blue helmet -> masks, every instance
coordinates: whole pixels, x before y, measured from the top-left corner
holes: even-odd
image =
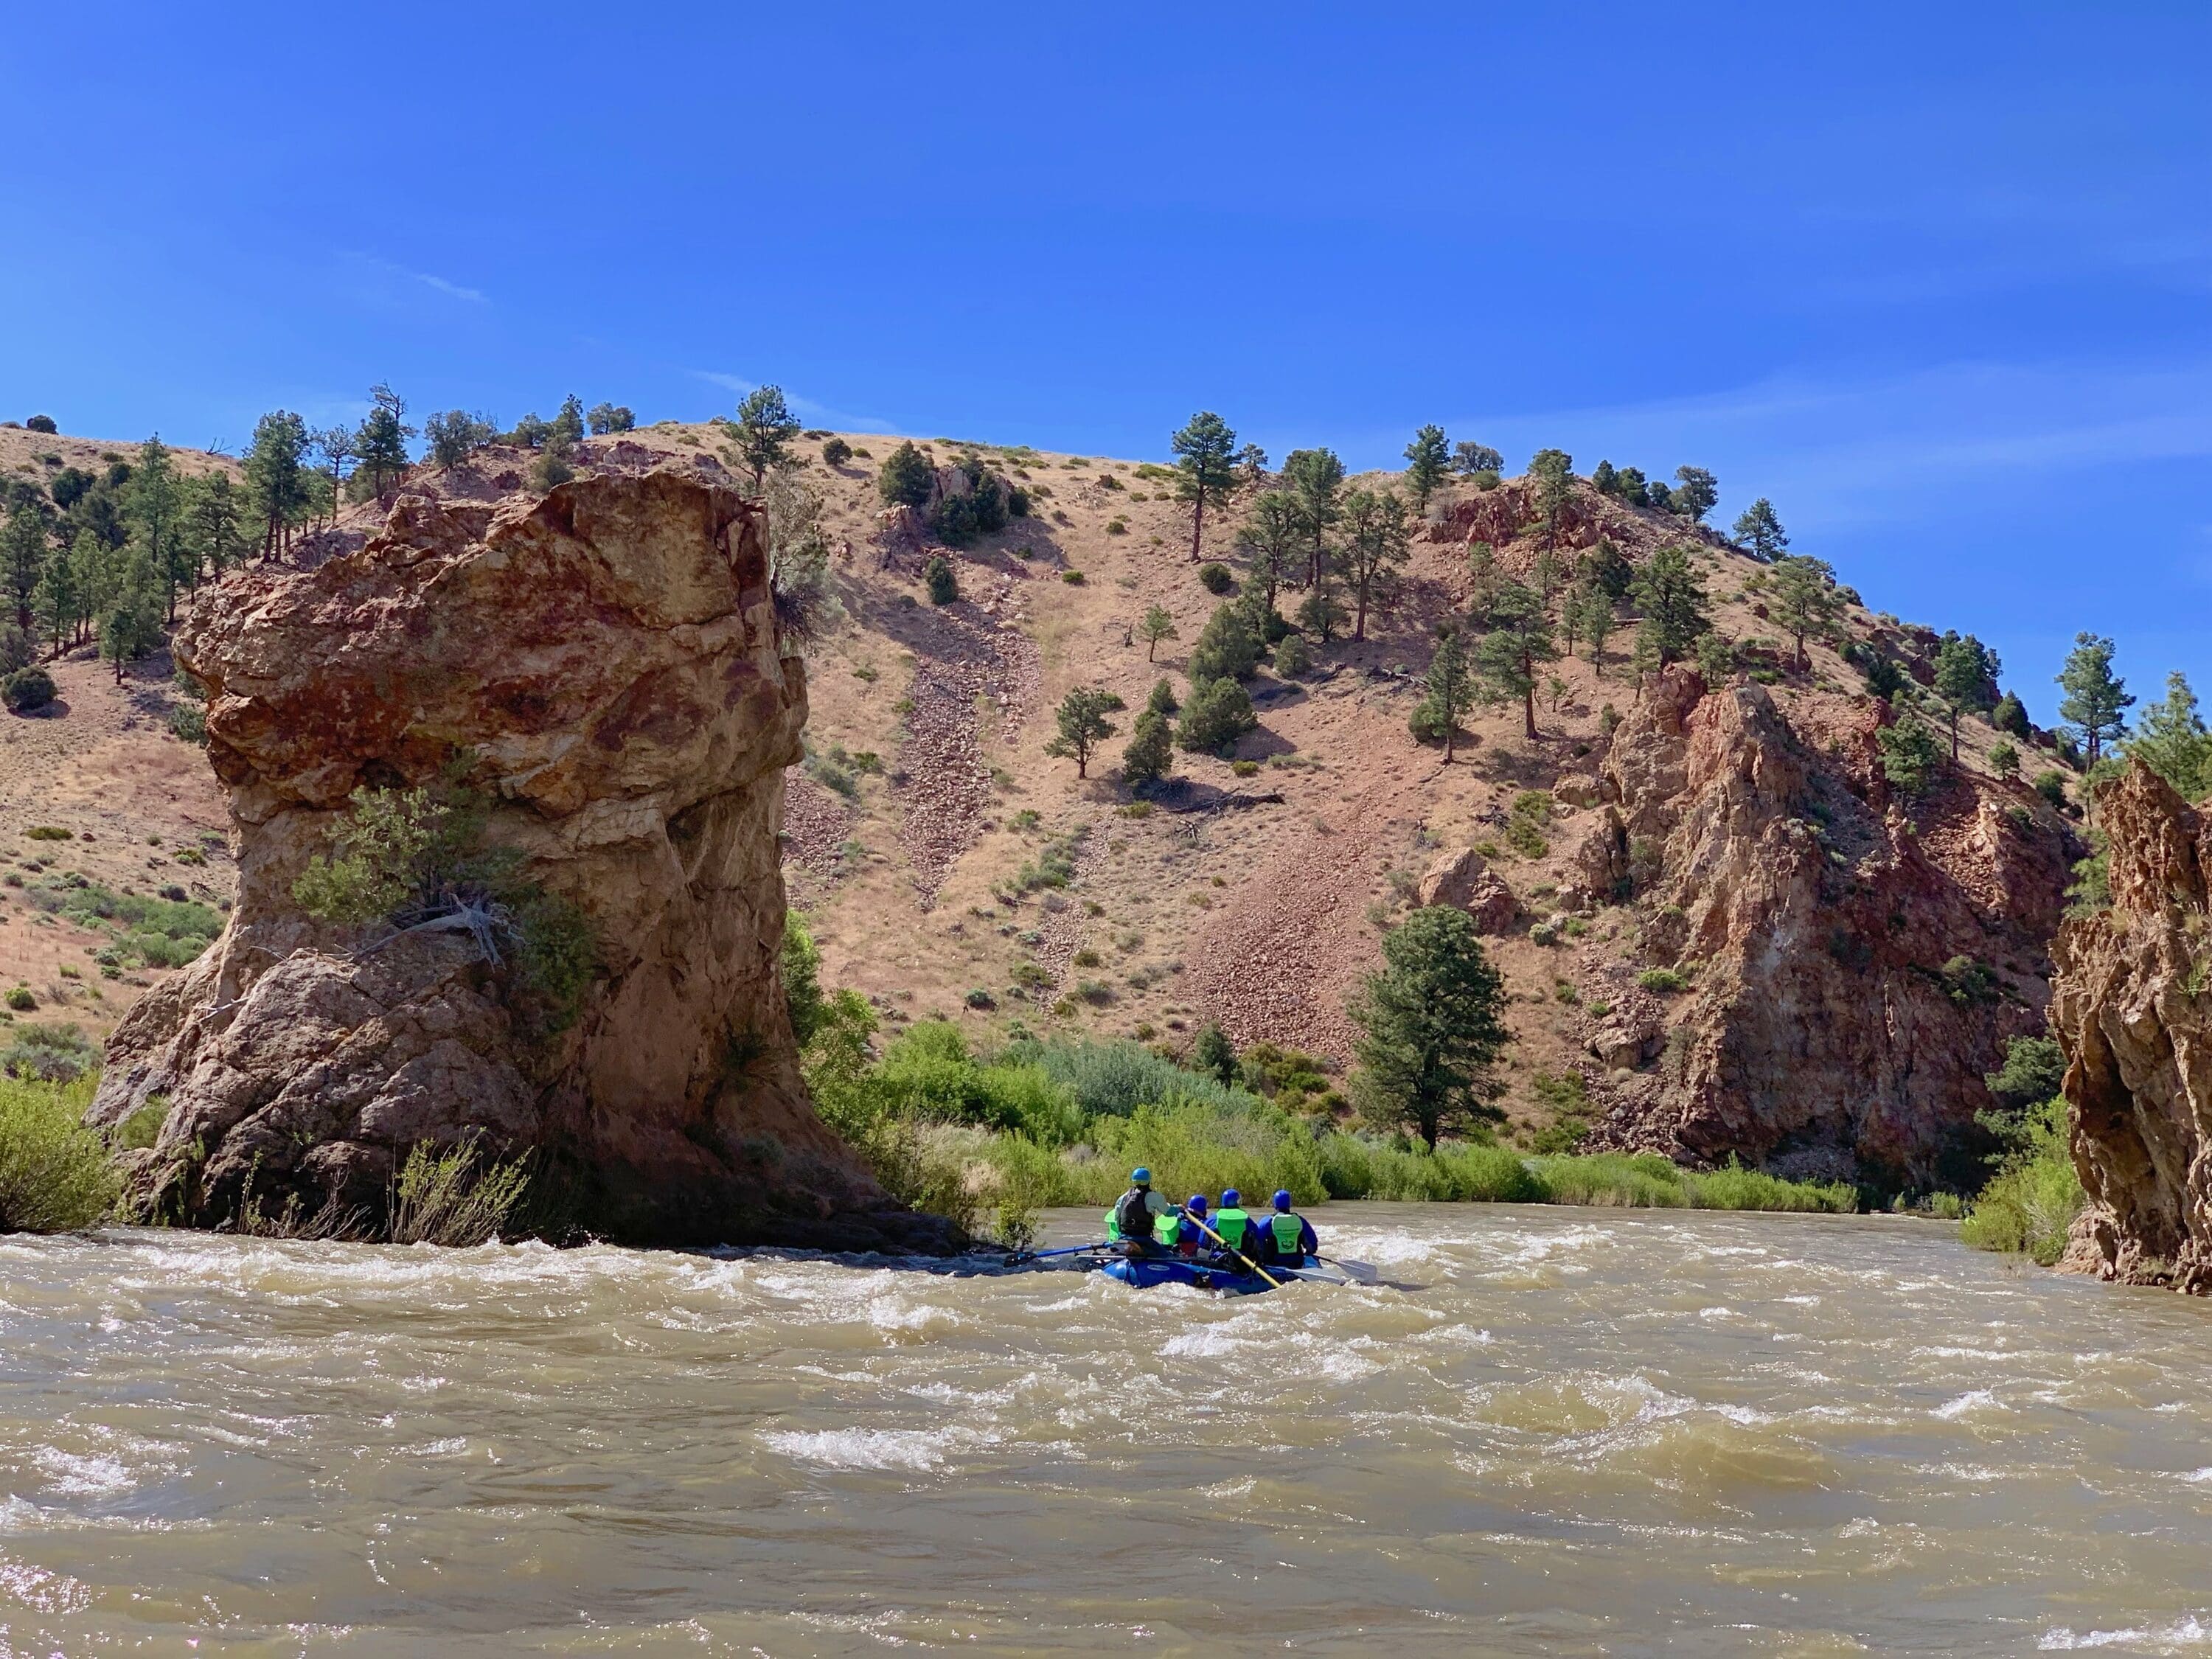
[[[1132,1170],[1130,1178],[1133,1185],[1145,1186],[1151,1184],[1152,1174],[1148,1167],[1139,1166]]]
[[[1241,1196],[1237,1189],[1231,1188],[1224,1190],[1221,1196],[1221,1207],[1225,1208],[1236,1207],[1239,1203]]]
[[[1187,1210],[1195,1215],[1203,1216],[1208,1210],[1208,1200],[1202,1193],[1192,1196],[1186,1206]]]
[[[1287,1212],[1292,1208],[1291,1194],[1286,1190],[1279,1190],[1273,1194],[1273,1204],[1276,1211]]]

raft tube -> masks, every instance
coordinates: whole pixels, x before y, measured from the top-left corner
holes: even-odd
[[[1145,1288],[1166,1284],[1181,1284],[1226,1295],[1260,1294],[1278,1287],[1255,1273],[1224,1270],[1181,1259],[1147,1257],[1135,1260],[1119,1258],[1106,1261],[1100,1269],[1108,1277],[1133,1287]]]

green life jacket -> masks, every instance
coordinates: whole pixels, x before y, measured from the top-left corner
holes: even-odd
[[[1279,1212],[1270,1217],[1269,1224],[1277,1253],[1285,1259],[1302,1255],[1301,1241],[1304,1224],[1301,1218],[1293,1213]]]
[[[1120,1242],[1122,1237],[1118,1220],[1119,1207],[1118,1204],[1106,1212],[1104,1219],[1105,1236],[1109,1242]]]
[[[1171,1211],[1155,1218],[1153,1229],[1154,1241],[1161,1246],[1170,1249],[1176,1248],[1179,1242],[1182,1218],[1180,1211]]]
[[[1216,1212],[1212,1222],[1214,1229],[1231,1249],[1241,1250],[1245,1247],[1246,1236],[1251,1219],[1248,1213],[1241,1208],[1228,1208]]]

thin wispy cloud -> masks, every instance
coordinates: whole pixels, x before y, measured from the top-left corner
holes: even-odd
[[[891,433],[898,429],[893,422],[875,416],[843,410],[783,389],[786,404],[795,413],[821,426],[851,431]],[[757,389],[763,382],[719,371],[690,369],[692,377],[742,397]]]
[[[419,270],[380,257],[350,250],[342,256],[349,269],[349,279],[357,290],[366,290],[367,296],[387,301],[395,301],[409,290],[421,289],[471,305],[490,305],[489,298],[483,291],[431,272]]]

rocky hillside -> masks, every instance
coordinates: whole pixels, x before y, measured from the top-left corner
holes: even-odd
[[[1836,646],[1875,652],[1925,684],[1936,638],[1853,604],[1801,669],[1770,614],[1765,568],[1709,532],[1574,483],[1547,540],[1531,484],[1449,482],[1432,501],[1401,578],[1361,638],[1318,646],[1312,671],[1249,683],[1260,724],[1228,757],[1180,754],[1169,787],[1138,800],[1115,765],[1132,717],[1158,678],[1186,693],[1188,652],[1217,605],[1165,467],[939,439],[921,445],[942,489],[959,488],[962,460],[1028,494],[1031,512],[953,550],[932,544],[919,514],[883,507],[876,475],[896,440],[813,433],[797,446],[800,477],[821,498],[841,615],[811,647],[805,760],[788,774],[783,857],[791,890],[823,950],[825,979],[866,993],[893,1024],[933,1013],[963,1022],[981,1039],[1021,1024],[1182,1046],[1209,1020],[1238,1041],[1309,1052],[1340,1077],[1353,1035],[1343,1006],[1389,924],[1425,899],[1467,903],[1481,917],[1515,996],[1506,1106],[1519,1134],[1589,1126],[1596,1143],[1656,1147],[1696,1162],[1740,1155],[1790,1170],[1923,1188],[1952,1171],[2008,1034],[2038,1028],[2072,830],[2048,800],[1991,769],[1992,729],[1969,717],[1957,769],[1923,796],[1903,798],[1884,780],[1876,734],[1893,716]],[[1529,738],[1518,706],[1476,713],[1453,763],[1407,731],[1438,623],[1465,614],[1476,543],[1510,575],[1611,546],[1633,563],[1684,543],[1737,661],[1714,687],[1686,666],[1646,681],[1629,671],[1627,619],[1605,646],[1544,666]],[[1129,705],[1087,778],[1046,752],[1057,701],[1074,686],[1100,686]],[[728,428],[665,423],[619,441],[638,457],[721,456]],[[1209,517],[1203,553],[1241,584],[1240,501]],[[358,514],[301,554],[309,562],[361,548],[373,527]],[[956,574],[958,598],[933,605],[922,576],[938,554]],[[1158,605],[1176,632],[1151,647],[1136,623]],[[479,486],[494,495],[520,480],[520,457]],[[617,441],[591,440],[575,459],[587,474]]]
[[[2059,932],[2054,1026],[2069,1060],[2063,1091],[2074,1109],[2073,1153],[2089,1202],[2076,1224],[2063,1265],[2106,1278],[2212,1293],[2212,816],[2189,805],[2139,760],[2100,793],[2098,822],[2108,838],[2109,907],[2067,921]]]
[[[300,568],[236,571],[204,595],[175,638],[179,661],[206,689],[208,757],[227,794],[240,878],[228,928],[199,960],[138,1001],[110,1040],[94,1121],[160,1120],[155,1143],[132,1157],[141,1200],[175,1219],[209,1224],[300,1201],[301,1214],[380,1212],[409,1147],[477,1141],[502,1157],[531,1152],[592,1231],[645,1243],[770,1239],[850,1247],[927,1244],[937,1224],[891,1206],[807,1104],[775,969],[786,915],[776,841],[784,768],[797,759],[806,714],[805,665],[787,652],[769,580],[762,514],[717,469],[612,444],[574,481],[537,490],[496,451],[448,474],[425,470],[392,501],[349,520],[362,545],[319,547]]]

